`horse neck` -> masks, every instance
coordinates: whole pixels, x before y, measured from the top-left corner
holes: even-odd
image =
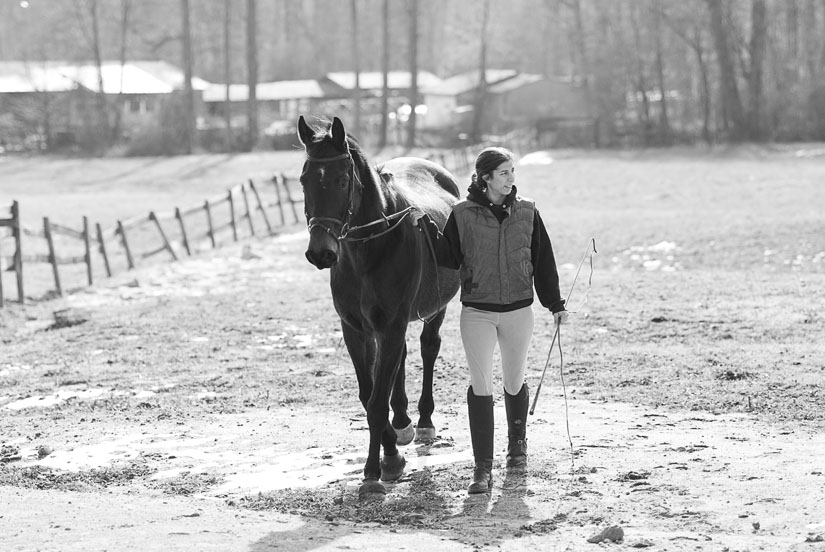
[[[357,167],[360,173],[362,188],[360,205],[353,218],[354,224],[365,224],[377,220],[398,210],[398,197],[381,177],[375,169],[366,162]]]

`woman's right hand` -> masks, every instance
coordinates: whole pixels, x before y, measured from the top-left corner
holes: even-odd
[[[569,317],[569,313],[565,310],[553,313],[555,325],[559,325],[567,323]]]

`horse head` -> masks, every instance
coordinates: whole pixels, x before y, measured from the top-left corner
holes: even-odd
[[[300,178],[303,190],[306,215],[310,237],[306,255],[307,260],[319,269],[331,268],[338,260],[340,252],[339,241],[346,231],[360,199],[360,182],[359,175],[343,123],[337,116],[327,128],[313,129],[300,115],[297,126],[298,136],[304,146],[307,156]]]

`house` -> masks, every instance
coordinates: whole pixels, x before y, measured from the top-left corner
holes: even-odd
[[[99,67],[95,64],[76,64],[65,62],[0,62],[0,113],[4,114],[0,122],[4,136],[13,126],[18,132],[16,140],[27,140],[25,136],[40,135],[52,146],[76,141],[81,136],[90,132],[95,122],[100,120],[101,98],[106,109],[107,127],[118,126],[122,136],[129,136],[168,121],[168,113],[174,110],[177,93],[183,89],[184,73],[171,64],[160,61],[141,61],[121,63],[116,61],[104,61]],[[199,92],[208,86],[208,82],[193,77],[192,86],[199,102]]]
[[[388,102],[391,120],[398,119],[403,122],[407,120],[410,114],[410,99],[412,83],[412,74],[408,71],[388,71],[387,76]],[[366,101],[362,100],[362,108],[366,120],[377,125],[381,112],[380,103],[378,99],[382,96],[384,87],[384,72],[359,72],[358,77],[358,84],[363,96],[367,97]],[[429,107],[425,100],[426,90],[440,86],[442,82],[440,78],[431,72],[419,71],[417,75],[418,100],[416,108],[417,121],[425,117]],[[355,72],[333,72],[326,74],[328,78],[354,94],[356,81]]]
[[[485,135],[502,135],[515,130],[529,128],[535,130],[536,137],[546,142],[548,137],[539,136],[545,132],[556,132],[561,128],[589,126],[593,124],[592,109],[585,89],[568,80],[518,72],[513,70],[489,69],[485,73],[485,92],[483,102],[483,113],[479,122],[481,133]],[[449,129],[455,137],[467,135],[471,132],[474,122],[474,112],[479,93],[480,72],[475,71],[444,79],[442,86],[427,90],[425,97],[428,107],[425,127]]]
[[[256,87],[256,98],[259,120],[262,124],[264,135],[270,140],[273,147],[283,149],[298,145],[295,130],[296,118],[302,114],[335,114],[348,105],[351,92],[343,88],[327,78],[315,79],[280,81],[258,83]],[[203,99],[206,109],[205,121],[201,129],[202,142],[208,146],[212,141],[211,135],[225,132],[227,105],[230,112],[230,126],[242,133],[247,124],[245,105],[249,96],[249,87],[245,84],[211,84],[204,90]]]

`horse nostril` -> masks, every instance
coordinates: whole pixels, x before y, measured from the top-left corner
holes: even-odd
[[[329,268],[337,262],[338,258],[337,254],[333,251],[329,250],[324,250],[320,252],[312,251],[307,251],[305,255],[308,261],[319,269],[324,269]]]
[[[337,262],[337,254],[330,250],[325,250],[322,255],[322,262],[325,267],[330,267]]]

